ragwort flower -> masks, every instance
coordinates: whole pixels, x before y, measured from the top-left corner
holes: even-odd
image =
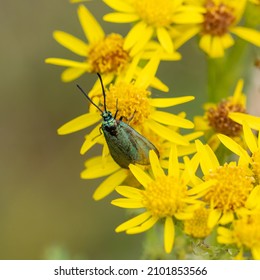
[[[144,210],[142,213],[118,226],[116,232],[126,231],[127,234],[135,234],[147,231],[159,221],[164,221],[164,246],[166,253],[171,253],[174,244],[175,228],[175,221],[189,219],[193,217],[193,212],[201,203],[198,199],[197,193],[193,192],[191,195],[189,190],[190,174],[186,169],[182,170],[178,161],[177,149],[175,145],[172,146],[169,158],[168,174],[166,175],[161,167],[158,159],[154,151],[150,151],[150,158],[152,173],[154,175],[149,175],[139,167],[132,164],[129,166],[130,170],[143,187],[142,189],[128,186],[118,186],[115,190],[126,198],[119,198],[112,201],[112,204],[119,207],[134,209],[140,208]]]
[[[168,53],[172,53],[174,50],[174,46],[169,32],[173,24],[185,24],[202,22],[203,16],[199,14],[196,7],[190,10],[190,7],[184,6],[182,0],[163,0],[159,1],[153,0],[103,0],[105,3],[116,11],[115,13],[110,13],[104,16],[104,20],[111,22],[124,23],[134,22],[135,24],[126,37],[124,45],[124,49],[129,50],[131,49],[130,53],[134,55],[144,48],[147,43],[152,39],[155,33],[160,44]]]
[[[74,53],[84,58],[82,62],[60,58],[47,58],[44,62],[51,64],[67,67],[61,76],[63,82],[69,82],[76,79],[85,73],[98,73],[102,74],[105,85],[109,84],[115,77],[127,75],[129,72],[133,72],[136,77],[140,70],[138,64],[142,56],[131,56],[129,52],[123,48],[125,40],[120,34],[114,33],[106,35],[101,27],[94,17],[85,6],[80,5],[78,9],[78,17],[83,30],[88,42],[87,43],[76,37],[68,33],[61,31],[55,31],[53,35],[56,41]],[[156,55],[162,59],[179,60],[181,57],[179,53],[174,52],[169,56],[165,58],[164,51],[157,45],[153,45],[152,52],[149,48],[144,55],[144,59],[149,59]],[[163,91],[168,91],[168,88],[164,84],[154,77],[150,85]]]
[[[234,244],[240,249],[239,258],[243,258],[244,252],[251,251],[252,257],[256,260],[260,260],[260,209],[256,209],[256,210],[248,212],[244,212],[243,214],[239,216],[237,220],[233,221],[233,222],[230,228],[223,227],[219,227],[217,231],[218,232],[217,241],[224,244]]]
[[[242,160],[237,163],[235,162],[225,163],[224,165],[220,165],[216,156],[212,150],[208,145],[204,145],[197,140],[196,142],[200,164],[204,177],[203,181],[209,183],[208,187],[204,189],[205,193],[202,200],[209,206],[210,211],[208,221],[208,225],[211,229],[217,224],[227,224],[233,221],[237,212],[241,209],[244,208],[254,187],[255,181],[253,174],[248,165]],[[197,189],[196,185],[193,189]]]
[[[250,128],[248,124],[244,121],[242,124],[243,124],[243,133],[244,139],[246,146],[246,148],[240,147],[242,146],[238,144],[230,138],[224,135],[219,134],[218,137],[223,144],[231,151],[235,154],[239,156],[240,162],[241,162],[249,166],[250,166],[251,170],[252,170],[256,185],[260,183],[260,140],[259,133],[257,139],[256,137]]]
[[[240,142],[240,136],[242,133],[242,126],[230,118],[230,113],[237,112],[246,113],[246,97],[242,92],[243,84],[243,80],[239,80],[235,89],[233,96],[227,98],[221,101],[217,104],[211,103],[207,103],[204,107],[206,111],[204,116],[198,116],[194,117],[194,121],[196,130],[204,131],[207,139],[207,143],[210,145],[213,150],[217,149],[220,143],[216,133],[221,133],[231,137],[236,140]]]
[[[234,0],[185,0],[186,3],[195,5],[202,8],[201,13],[203,17],[203,22],[193,26],[190,26],[187,30],[183,32],[178,40],[183,41],[182,37],[190,38],[196,34],[199,34],[200,38],[200,48],[204,51],[211,57],[215,58],[224,56],[225,49],[229,48],[235,43],[231,33],[257,46],[260,46],[260,32],[256,31],[256,30],[238,25],[244,12],[247,0],[236,1]],[[177,46],[180,43],[176,42]]]

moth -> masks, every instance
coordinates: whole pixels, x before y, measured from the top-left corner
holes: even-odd
[[[111,155],[114,160],[119,166],[123,168],[128,169],[130,164],[150,165],[149,156],[149,151],[153,149],[159,158],[159,152],[155,146],[148,140],[129,125],[123,121],[124,116],[121,116],[118,121],[116,118],[118,112],[117,108],[114,117],[111,112],[107,110],[106,103],[106,95],[105,90],[101,76],[98,72],[97,74],[101,84],[104,101],[104,111],[94,103],[79,85],[76,85],[79,89],[92,104],[101,112],[102,119],[101,129],[103,133],[105,138]]]

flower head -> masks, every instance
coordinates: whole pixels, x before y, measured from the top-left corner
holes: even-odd
[[[243,133],[244,141],[246,146],[245,148],[235,142],[230,138],[224,135],[218,135],[218,137],[223,144],[232,152],[240,157],[240,161],[250,167],[253,173],[254,179],[257,185],[258,184],[260,183],[260,137],[256,138],[246,121],[242,121],[243,127]]]
[[[208,145],[202,145],[202,143],[197,140],[197,144],[198,154],[202,171],[204,175],[204,182],[208,184],[204,194],[203,200],[208,205],[210,210],[208,224],[210,228],[214,227],[217,223],[226,224],[234,220],[235,213],[245,206],[252,190],[253,190],[255,181],[253,174],[249,167],[241,160],[237,165],[236,162],[225,163],[224,165],[220,165],[216,156],[212,150]]]
[[[176,41],[183,41],[182,37],[191,37],[198,33],[200,37],[200,48],[204,51],[211,57],[215,58],[224,56],[225,49],[229,48],[234,44],[234,40],[230,33],[232,33],[245,40],[257,46],[260,46],[260,32],[253,29],[241,26],[238,25],[245,9],[246,0],[239,1],[221,0],[223,1],[215,0],[200,0],[198,1],[190,0],[185,1],[198,7],[202,7],[200,12],[203,17],[203,21],[195,26],[187,28],[186,32],[184,31]],[[176,42],[177,46],[180,43]]]
[[[240,216],[237,220],[233,221],[230,229],[223,227],[218,227],[218,235],[217,239],[219,243],[230,244],[235,244],[241,251],[240,255],[243,255],[243,251],[250,250],[252,255],[255,260],[260,260],[260,212],[258,208],[257,210],[249,212]]]
[[[194,209],[198,208],[200,203],[193,194],[189,194],[189,186],[190,178],[188,170],[181,170],[178,159],[176,146],[173,145],[170,153],[168,170],[168,174],[166,175],[161,167],[158,159],[154,151],[150,151],[150,157],[151,167],[153,175],[148,175],[144,170],[137,166],[133,165],[129,166],[130,170],[143,187],[143,189],[139,189],[127,186],[120,186],[116,188],[117,192],[126,197],[113,200],[111,204],[124,208],[139,208],[144,209],[143,213],[125,222],[116,228],[116,232],[126,231],[129,234],[134,234],[143,232],[148,230],[162,219],[164,222],[164,248],[167,253],[171,252],[174,242],[174,226],[175,220],[183,220],[192,218]]]
[[[216,135],[217,133],[221,133],[231,137],[240,141],[240,136],[242,133],[242,126],[230,118],[230,113],[237,112],[245,113],[246,109],[246,97],[242,92],[243,84],[243,80],[239,80],[235,90],[233,96],[221,101],[217,104],[209,103],[205,104],[205,115],[202,117],[198,116],[194,118],[196,130],[201,130],[206,132],[206,137],[208,138],[208,142],[211,147],[216,150],[220,143]]]
[[[60,58],[47,58],[44,62],[51,64],[62,66],[68,68],[61,74],[62,81],[67,82],[73,81],[85,73],[100,73],[103,77],[105,85],[110,83],[115,78],[119,76],[127,76],[129,71],[137,77],[141,68],[137,65],[142,58],[148,60],[155,55],[161,59],[179,60],[182,57],[177,52],[173,52],[170,56],[166,57],[163,50],[157,45],[153,45],[152,50],[150,46],[143,54],[143,58],[141,55],[137,56],[130,54],[129,50],[124,48],[125,40],[119,33],[113,33],[106,35],[100,25],[86,7],[82,5],[79,5],[78,12],[78,17],[88,43],[68,33],[61,31],[55,31],[53,35],[56,41],[74,53],[84,58],[83,61],[77,61]],[[154,77],[154,81],[150,85],[164,91],[169,89],[161,82]]]
[[[102,0],[117,12],[104,15],[104,20],[117,23],[136,22],[136,23],[127,35],[124,47],[127,50],[131,49],[130,53],[135,54],[142,50],[145,46],[152,38],[155,33],[160,44],[168,53],[172,53],[174,50],[174,46],[169,31],[173,23],[178,24],[197,23],[203,20],[202,16],[188,7],[183,5],[183,1],[175,0],[164,0],[160,1],[152,0],[130,0],[132,1],[124,0]]]

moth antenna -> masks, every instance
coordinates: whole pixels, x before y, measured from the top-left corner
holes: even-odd
[[[88,99],[90,103],[94,105],[102,114],[104,112],[94,103],[84,91],[81,87],[77,84],[78,89],[82,92],[84,96]]]
[[[98,72],[97,74],[98,76],[101,84],[103,96],[104,98],[104,111],[107,112],[106,107],[106,95],[105,90],[101,76]]]

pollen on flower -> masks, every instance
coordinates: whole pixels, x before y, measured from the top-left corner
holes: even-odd
[[[100,41],[92,45],[88,53],[88,61],[91,66],[91,71],[97,73],[118,73],[122,71],[128,63],[130,59],[129,53],[123,49],[124,40],[121,35],[112,33]]]
[[[175,178],[171,177],[164,176],[162,177],[157,177],[156,180],[149,183],[147,187],[143,192],[143,200],[142,202],[145,208],[149,210],[152,214],[152,215],[156,217],[161,218],[169,216],[173,216],[184,208],[185,202],[184,204],[183,199],[186,195],[186,186],[178,184]]]
[[[241,134],[242,130],[242,126],[234,121],[228,117],[229,113],[234,112],[238,112],[245,113],[245,108],[241,104],[235,103],[230,100],[225,100],[221,102],[220,102],[216,108],[209,108],[207,112],[207,117],[209,124],[217,133],[221,133],[231,137],[239,136]]]
[[[258,150],[254,152],[252,156],[252,169],[255,176],[257,182],[255,183],[259,184],[260,180],[260,150]]]
[[[235,211],[239,208],[244,206],[247,199],[250,193],[253,188],[254,179],[250,171],[247,167],[238,166],[234,166],[226,164],[223,166],[219,166],[216,170],[212,171],[207,175],[205,177],[206,181],[211,179],[216,180],[217,183],[213,185],[205,196],[205,200],[212,204],[214,208],[224,211]]]
[[[237,244],[242,244],[248,248],[252,249],[253,248],[259,248],[260,246],[260,214],[259,212],[255,212],[250,215],[242,218],[238,220],[234,221],[234,226],[233,235],[235,240]]]
[[[209,0],[210,1],[206,1],[205,7],[207,10],[204,16],[203,28],[202,33],[204,34],[208,34],[212,35],[221,36],[228,32],[228,29],[232,24],[235,20],[235,16],[233,14],[233,9],[222,3],[216,5],[213,1]]]
[[[203,238],[209,235],[211,231],[211,229],[207,226],[209,213],[209,210],[203,207],[200,207],[194,211],[194,214],[192,219],[186,220],[184,222],[184,229],[185,233],[192,236],[196,238]]]
[[[157,27],[166,27],[170,25],[172,23],[173,5],[172,1],[168,0],[160,0],[159,2],[156,0],[134,0],[133,5],[137,13],[140,17],[143,20],[148,24]]]
[[[148,118],[151,112],[151,107],[148,99],[150,92],[142,88],[136,86],[132,83],[128,84],[122,82],[117,84],[111,84],[107,93],[107,109],[113,113],[118,109],[117,116],[123,117],[127,120],[131,120],[131,125],[134,126],[142,125],[144,121]]]

